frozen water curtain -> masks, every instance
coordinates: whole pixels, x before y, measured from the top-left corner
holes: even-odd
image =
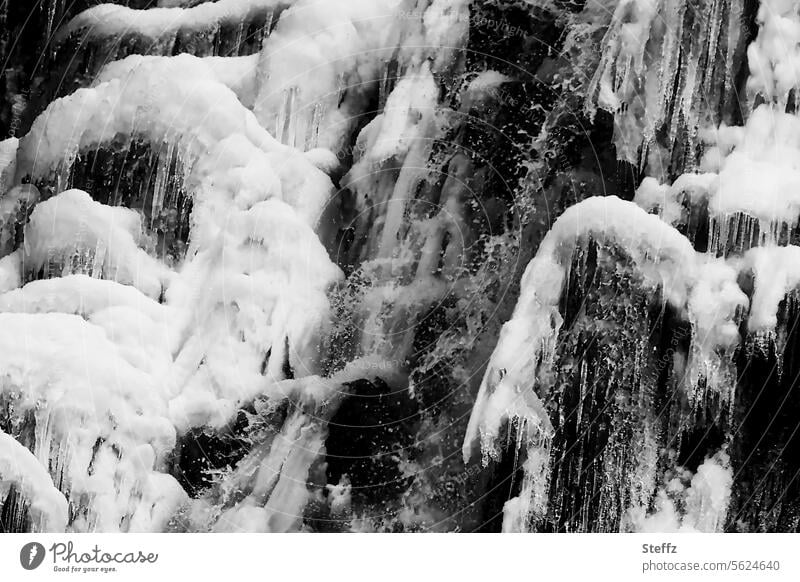
[[[794,0],[179,0],[1,0],[0,10],[0,530],[7,532],[473,532],[800,532],[800,2]]]

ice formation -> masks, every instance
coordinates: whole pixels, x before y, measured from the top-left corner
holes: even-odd
[[[690,472],[677,470],[676,475],[657,493],[656,512],[645,515],[641,512],[632,512],[631,519],[635,530],[646,533],[667,532],[695,533],[700,532],[719,532],[723,527],[730,499],[733,477],[727,454],[721,452],[705,460],[693,476]]]
[[[798,122],[792,100],[797,82],[795,39],[800,18],[795,2],[762,2],[758,13],[759,33],[748,49],[750,100],[757,105],[739,127],[718,116],[724,100],[702,107],[699,100],[720,98],[718,94],[706,95],[703,88],[716,77],[729,92],[734,62],[719,70],[712,57],[720,45],[729,55],[741,53],[737,16],[743,9],[737,2],[705,2],[692,14],[683,2],[619,2],[602,39],[603,56],[587,91],[587,108],[601,107],[614,113],[617,157],[647,168],[652,174],[639,185],[634,202],[650,214],[646,216],[632,204],[609,197],[583,200],[563,213],[540,245],[521,282],[521,295],[511,320],[505,324],[483,380],[464,443],[464,458],[469,458],[478,440],[486,461],[501,457],[504,426],[515,429],[518,441],[509,447],[529,457],[521,467],[525,480],[518,496],[505,505],[504,530],[525,530],[547,514],[547,505],[538,501],[551,478],[538,459],[550,452],[554,430],[546,401],[562,331],[564,304],[573,256],[586,237],[620,248],[640,273],[645,285],[655,286],[692,327],[688,354],[681,356],[682,384],[692,406],[707,409],[709,394],[717,394],[729,418],[733,416],[738,380],[734,355],[744,347],[738,330],[743,319],[749,336],[786,339],[779,318],[785,300],[790,310],[798,287],[796,246],[791,246],[800,213],[796,202]],[[651,531],[718,531],[724,525],[733,480],[727,454],[721,453],[701,465],[688,486],[675,481],[664,490],[644,495],[645,508],[629,507],[629,511],[643,511],[654,502],[659,511],[629,527]],[[682,123],[686,128],[689,157],[683,161],[687,172],[663,183],[664,157],[647,156],[675,138]],[[692,245],[703,234],[703,219],[708,222],[707,250],[697,252]],[[707,27],[705,34],[684,38],[699,26]],[[777,344],[778,367],[785,343]],[[679,493],[683,498],[677,505],[672,498]]]
[[[798,21],[797,7],[794,2],[782,0],[772,1],[766,0],[760,3],[758,13],[759,33],[757,39],[748,48],[748,57],[751,73],[747,86],[752,93],[762,95],[771,102],[776,103],[781,110],[785,109],[792,91],[797,89],[800,78],[800,54],[797,47],[800,36]]]
[[[800,248],[793,246],[755,247],[746,253],[742,262],[742,270],[754,274],[754,287],[752,301],[748,319],[748,328],[750,332],[772,332],[778,327],[778,311],[780,302],[800,287],[800,274],[797,266],[800,262]]]
[[[645,213],[637,205],[611,197],[587,199],[569,208],[555,223],[527,268],[522,280],[522,293],[511,320],[504,325],[496,348],[489,363],[474,407],[465,439],[463,453],[466,460],[471,457],[474,442],[479,442],[485,462],[500,455],[501,431],[506,422],[516,428],[518,441],[516,447],[525,451],[528,459],[523,466],[526,482],[540,481],[548,479],[541,457],[549,455],[549,443],[553,435],[548,413],[538,395],[551,381],[553,361],[563,320],[559,308],[576,248],[588,238],[624,248],[648,285],[660,290],[666,299],[690,320],[693,330],[695,370],[687,386],[692,401],[704,399],[696,393],[697,381],[701,375],[713,390],[724,391],[723,400],[731,405],[733,396],[729,384],[716,378],[721,362],[720,354],[728,352],[738,344],[739,336],[736,318],[738,311],[747,305],[747,298],[735,283],[736,270],[706,259],[695,251],[687,239],[676,230],[655,216]],[[507,519],[517,530],[531,519],[531,504],[523,497],[507,508]],[[526,485],[521,495],[531,495],[531,485]],[[524,512],[513,517],[512,510]]]
[[[643,163],[650,149],[655,148],[655,133],[666,130],[671,142],[678,142],[681,128],[688,130],[688,145],[695,147],[694,137],[699,127],[709,122],[719,122],[718,109],[729,96],[734,82],[735,66],[744,58],[741,18],[746,6],[741,0],[709,0],[694,4],[680,0],[627,0],[616,3],[600,47],[602,58],[588,85],[586,106],[589,113],[600,107],[615,114],[615,143],[619,157],[632,163]],[[585,11],[596,19],[606,20],[608,16],[599,3],[593,8]],[[664,161],[656,157],[652,161],[659,173],[663,171]]]
[[[368,144],[369,164],[377,166],[430,139],[429,123],[418,124],[417,113],[430,120],[439,94],[430,71],[448,66],[439,49],[452,50],[463,40],[465,3],[437,0],[422,10],[413,27],[392,26],[403,3],[300,3],[284,13],[259,55],[239,57],[156,56],[170,51],[151,48],[102,67],[89,86],[53,102],[20,141],[3,142],[3,223],[13,227],[28,212],[24,247],[17,250],[13,230],[4,235],[2,306],[6,327],[34,340],[5,351],[7,376],[3,395],[15,400],[15,427],[35,408],[37,439],[29,447],[57,478],[58,486],[81,513],[44,524],[47,530],[161,530],[186,502],[186,494],[172,476],[162,473],[178,438],[195,427],[223,428],[245,404],[261,398],[273,407],[289,398],[311,408],[288,417],[279,437],[250,453],[259,470],[247,478],[246,459],[231,482],[253,490],[214,518],[215,529],[282,531],[297,529],[309,494],[303,484],[323,449],[325,425],[318,407],[336,408],[324,394],[346,392],[340,379],[313,380],[324,371],[322,357],[330,317],[327,293],[341,275],[324,248],[332,183],[318,168],[332,166],[316,146],[331,147],[349,132],[350,118],[367,105],[367,93],[383,81],[384,64],[403,50],[409,78],[400,80],[382,115],[381,142]],[[288,3],[224,0],[215,3],[169,2],[148,11],[103,4],[78,15],[60,34],[63,39],[80,32],[94,41],[125,36],[170,47],[176,38],[233,24],[241,27],[269,9],[277,16]],[[123,154],[133,143],[144,143],[155,152],[156,174],[153,192],[139,212],[98,202],[83,190],[69,189],[75,166],[86,153],[104,148]],[[153,225],[184,193],[192,199],[191,228],[184,261],[170,266],[153,257]],[[43,361],[58,361],[60,383],[47,376]],[[74,344],[75,353],[52,354],[59,342]],[[425,91],[410,108],[404,101],[421,85]],[[25,180],[39,187],[8,187]],[[80,432],[66,433],[68,426],[84,426]],[[82,342],[67,342],[68,335],[83,337]]]
[[[49,532],[64,530],[67,524],[67,502],[59,490],[55,488],[48,472],[29,450],[5,433],[0,433],[0,498],[4,499],[4,503],[15,503],[10,499],[17,491],[30,506],[27,510],[32,521],[31,526],[35,531]]]
[[[111,280],[134,287],[151,297],[158,298],[168,284],[169,272],[137,245],[143,233],[140,214],[125,208],[109,207],[93,201],[87,193],[77,190],[68,190],[38,204],[31,214],[25,235],[27,244],[22,259],[24,267],[30,274],[29,278],[49,278],[74,273],[83,273],[93,277]]]
[[[0,192],[4,192],[12,186],[16,167],[16,156],[19,140],[16,138],[10,138],[0,142]]]
[[[327,148],[338,154],[367,105],[370,91],[380,84],[383,92],[405,74],[419,68],[426,58],[432,59],[434,70],[442,69],[451,59],[450,51],[464,43],[467,3],[459,0],[436,0],[428,6],[395,0],[360,1],[336,0],[321,3],[314,0],[301,0],[291,7],[277,24],[274,32],[266,41],[260,55],[259,74],[262,81],[254,109],[259,121],[282,142],[302,149]],[[398,63],[397,78],[384,78],[390,62]]]
[[[17,109],[0,108],[0,120],[26,129],[0,145],[0,526],[41,531],[304,531],[454,529],[491,521],[504,531],[723,531],[735,516],[741,451],[730,428],[746,401],[740,365],[743,355],[782,362],[800,285],[797,238],[799,203],[796,39],[800,24],[796,1],[762,0],[757,17],[742,0],[622,0],[566,9],[553,3],[499,3],[444,0],[160,0],[154,9],[102,4],[75,15],[57,34],[47,59],[75,51],[68,85],[42,89],[61,96],[33,112],[28,129]],[[570,141],[566,152],[550,147],[571,118],[587,135],[614,129],[602,146],[643,174],[625,197],[602,195],[605,153]],[[507,17],[521,25],[506,35],[495,28]],[[741,23],[749,18],[760,27],[753,41]],[[30,70],[8,75],[10,91]],[[570,161],[592,149],[594,161]]]
[[[151,9],[138,10],[114,4],[99,4],[81,13],[58,32],[58,37],[63,39],[72,35],[82,35],[84,39],[93,42],[104,41],[115,45],[127,38],[142,44],[146,53],[159,54],[171,54],[176,41],[182,37],[190,42],[199,42],[193,37],[198,34],[207,36],[205,43],[213,47],[214,36],[225,26],[237,29],[240,38],[247,34],[247,27],[252,22],[266,22],[266,34],[270,28],[270,23],[293,0],[219,0],[215,2],[188,2],[181,6],[174,2]]]
[[[29,413],[35,418],[35,435],[30,445],[39,462],[49,468],[60,489],[67,492],[75,504],[84,499],[82,511],[71,518],[71,528],[81,531],[144,531],[162,528],[184,500],[185,494],[173,477],[158,471],[175,443],[175,430],[167,417],[166,402],[159,395],[160,389],[151,375],[129,360],[102,327],[70,313],[3,313],[4,339],[2,365],[4,371],[3,394],[13,404],[12,426],[19,426]]]
[[[209,76],[218,82],[232,90],[241,103],[248,109],[252,109],[256,97],[257,85],[257,74],[258,54],[238,57],[221,57],[215,56],[201,57],[199,61],[203,67],[207,67]],[[132,55],[109,63],[102,68],[94,78],[95,84],[116,79],[123,80],[133,73],[136,68],[150,64],[157,64],[159,57],[153,56]]]

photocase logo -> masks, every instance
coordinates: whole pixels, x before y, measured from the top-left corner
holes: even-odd
[[[44,559],[46,552],[44,546],[37,542],[30,542],[23,546],[20,552],[20,562],[23,568],[27,570],[33,570],[40,566]]]

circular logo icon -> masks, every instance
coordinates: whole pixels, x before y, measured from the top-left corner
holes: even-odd
[[[20,552],[20,562],[23,568],[27,570],[33,570],[40,566],[44,559],[46,551],[43,545],[37,542],[30,542],[23,546]]]

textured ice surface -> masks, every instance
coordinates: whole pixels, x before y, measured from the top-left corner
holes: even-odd
[[[182,2],[173,0],[166,5],[162,3],[158,8],[138,10],[115,4],[100,4],[81,13],[59,32],[60,36],[65,37],[80,31],[90,38],[114,39],[126,35],[134,35],[147,38],[154,44],[165,38],[174,38],[179,32],[192,31],[200,32],[216,29],[225,24],[237,25],[250,20],[256,15],[286,7],[293,0],[219,0],[212,2]]]
[[[178,437],[193,427],[224,427],[242,406],[257,397],[281,401],[296,393],[313,408],[325,402],[316,383],[301,383],[319,372],[329,316],[327,292],[340,275],[319,239],[333,184],[317,167],[330,167],[326,153],[301,154],[309,132],[346,136],[346,129],[322,124],[326,114],[345,121],[363,105],[358,97],[339,104],[342,82],[376,85],[404,37],[410,43],[404,63],[415,71],[400,87],[382,119],[385,141],[368,147],[376,163],[398,156],[419,138],[415,116],[420,108],[429,118],[438,93],[429,69],[446,66],[440,47],[463,40],[465,3],[436,1],[425,14],[396,27],[400,2],[299,3],[284,15],[259,56],[234,58],[131,56],[103,67],[92,85],[52,103],[19,143],[9,140],[3,176],[47,184],[47,199],[34,208],[25,231],[27,246],[2,258],[3,308],[7,329],[18,327],[36,340],[7,351],[10,369],[38,370],[65,333],[84,338],[57,368],[62,382],[52,386],[48,377],[24,386],[45,395],[36,454],[57,464],[72,502],[82,510],[68,525],[74,530],[162,529],[187,498],[173,478],[160,472]],[[65,190],[76,158],[101,147],[124,152],[133,142],[144,142],[157,152],[157,177],[149,215],[175,203],[171,160],[178,159],[177,185],[192,198],[191,229],[185,261],[170,268],[150,256],[149,226],[136,211],[103,205],[81,190]],[[218,518],[216,529],[283,531],[296,529],[308,496],[304,483],[324,441],[324,422],[299,413],[285,421],[282,440],[264,448],[267,480]],[[169,3],[145,12],[112,5],[97,6],[74,19],[61,35],[81,30],[93,38],[127,35],[159,39],[246,20],[277,3],[223,0],[215,3]],[[38,199],[23,189],[3,199],[6,222],[16,224],[22,200],[31,205]],[[89,397],[111,380],[104,376],[110,368],[121,370],[110,401]],[[3,393],[18,394],[22,387],[12,376]],[[64,431],[68,425],[87,427],[69,438]],[[436,55],[434,64],[423,64],[425,54]]]
[[[461,310],[467,290],[465,256],[482,245],[506,244],[509,238],[474,234],[481,210],[494,223],[514,223],[524,212],[492,213],[508,201],[474,198],[484,176],[475,170],[477,153],[456,118],[482,108],[507,108],[502,91],[521,84],[507,69],[463,73],[463,62],[481,59],[468,51],[471,8],[465,0],[217,0],[162,0],[149,11],[101,4],[75,17],[59,35],[96,42],[126,41],[121,60],[106,63],[89,85],[50,104],[23,138],[0,141],[0,395],[8,412],[0,442],[0,499],[13,499],[15,520],[42,531],[152,531],[180,527],[205,531],[295,531],[305,528],[304,512],[324,504],[355,529],[374,526],[353,513],[362,492],[346,473],[335,483],[324,483],[328,423],[348,400],[354,382],[386,382],[392,395],[414,393],[410,369],[423,330],[443,334],[427,317]],[[667,353],[674,397],[699,416],[732,412],[737,390],[734,356],[742,347],[740,331],[774,339],[781,331],[781,307],[800,285],[797,248],[788,244],[800,216],[800,128],[792,100],[796,88],[798,20],[796,2],[762,0],[758,36],[748,49],[750,100],[741,127],[729,112],[734,73],[744,57],[740,0],[625,0],[567,15],[570,43],[588,29],[601,53],[592,70],[579,71],[577,98],[590,118],[601,108],[613,113],[617,157],[647,170],[633,203],[595,192],[558,216],[525,271],[513,313],[490,352],[461,448],[466,464],[480,447],[482,466],[510,460],[520,481],[502,505],[503,531],[527,531],[535,520],[547,519],[553,484],[555,417],[541,390],[554,379],[574,263],[595,243],[646,298],[691,332],[684,346]],[[646,531],[719,531],[725,523],[734,474],[725,448],[700,464],[693,473],[664,463],[646,414],[629,431],[614,427],[610,451],[603,461],[611,495],[625,496],[626,528]],[[110,206],[109,184],[72,188],[76,168],[100,150],[122,160],[139,146],[151,151],[156,180],[140,210]],[[216,467],[208,488],[192,496],[173,475],[182,444],[197,436],[246,441],[247,451],[230,466]],[[644,369],[620,370],[647,360],[649,345],[640,337],[620,364],[606,367],[623,378],[612,387],[654,409]],[[189,233],[183,250],[169,263],[156,257],[157,220],[184,200]],[[262,50],[249,56],[191,56],[217,54],[221,29],[238,37],[255,34]],[[430,518],[419,489],[405,498],[401,523],[414,526]],[[348,213],[358,217],[342,259],[338,227]],[[580,416],[592,385],[585,369],[576,376]],[[697,251],[698,215],[708,216],[708,250]],[[391,451],[404,479],[413,477],[417,462]],[[451,141],[463,148],[441,161]],[[635,328],[633,306],[622,320]],[[249,430],[231,436],[244,417]],[[348,289],[335,259],[346,265]],[[536,188],[534,205],[549,192]]]

